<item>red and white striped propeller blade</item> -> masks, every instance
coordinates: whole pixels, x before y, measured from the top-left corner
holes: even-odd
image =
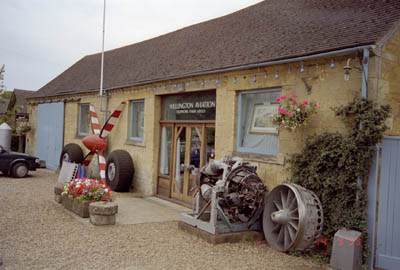
[[[103,151],[99,151],[97,152],[99,161],[100,174],[101,180],[105,185],[106,181],[106,161],[103,154]]]
[[[116,124],[120,117],[122,111],[126,103],[127,102],[121,102],[121,103],[117,108],[111,115],[103,127],[100,133],[100,137],[102,138],[106,138],[109,134],[113,128]]]
[[[84,162],[83,160],[82,165],[86,166],[87,167],[90,163],[95,153],[96,152],[89,152],[84,159]]]
[[[92,130],[94,134],[100,134],[100,127],[98,118],[93,105],[91,103],[90,105],[90,110],[91,124]]]

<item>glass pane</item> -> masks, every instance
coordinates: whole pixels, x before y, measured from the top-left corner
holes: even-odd
[[[256,116],[257,108],[275,106],[275,99],[279,97],[281,93],[280,91],[261,91],[258,93],[242,93],[242,104],[238,104],[241,108],[241,121],[240,125],[241,131],[240,146],[247,150],[245,151],[265,154],[276,155],[278,152],[279,137],[275,134],[271,134],[271,132],[256,132],[252,128],[252,124],[256,119],[252,119]],[[268,117],[272,117],[269,114]]]
[[[191,131],[191,138],[190,165],[194,166],[195,170],[192,170],[191,172],[195,172],[196,169],[200,169],[201,148],[201,140],[202,128],[200,127],[198,128],[192,128]],[[196,184],[196,176],[191,173],[189,175],[188,192],[187,196],[188,195],[192,195],[193,192],[192,189]]]
[[[166,175],[170,175],[170,163],[171,159],[172,139],[172,127],[170,126],[163,126],[162,128],[160,154],[160,174]]]
[[[163,98],[163,120],[215,120],[216,96],[215,91],[206,91],[208,92],[196,93],[192,93],[181,95],[170,95]]]
[[[183,193],[184,173],[183,165],[185,164],[186,141],[186,128],[182,128],[182,130],[179,136],[176,141],[175,166],[175,192]]]
[[[202,128],[192,128],[191,134],[192,132],[191,145],[191,149],[190,154],[191,152],[190,161],[190,165],[192,165],[196,167],[194,168],[199,168],[200,164],[201,143],[201,139],[200,138],[202,130]],[[200,135],[199,133],[200,131]]]
[[[132,128],[131,137],[136,138],[143,138],[144,124],[144,101],[135,101],[133,102],[132,103],[132,119],[133,123],[132,124]]]
[[[206,154],[204,158],[205,162],[203,163],[206,164],[209,162],[209,159],[215,159],[215,128],[213,127],[209,128],[206,128]]]
[[[80,114],[80,119],[79,134],[89,134],[90,124],[90,114],[89,110],[90,106],[89,104],[80,104],[80,111],[79,116]]]

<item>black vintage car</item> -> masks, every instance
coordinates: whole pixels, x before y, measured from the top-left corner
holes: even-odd
[[[28,170],[34,171],[40,167],[40,162],[39,158],[31,156],[26,154],[16,152],[12,152],[6,151],[0,144],[0,171],[5,175],[11,175],[18,178],[24,177],[28,174]]]

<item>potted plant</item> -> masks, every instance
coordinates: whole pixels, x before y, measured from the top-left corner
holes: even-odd
[[[94,179],[86,178],[78,178],[71,181],[64,185],[63,190],[61,194],[61,202],[64,207],[69,210],[84,218],[89,217],[89,205],[91,202],[102,201],[111,202],[114,200],[111,194],[111,188],[106,185],[100,181]]]

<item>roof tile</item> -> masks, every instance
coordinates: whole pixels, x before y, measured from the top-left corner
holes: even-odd
[[[105,52],[104,79],[104,88],[106,89],[175,77],[184,77],[188,74],[269,61],[296,57],[363,45],[374,44],[388,32],[400,18],[400,0],[295,0],[267,0],[220,18],[191,26],[145,41]],[[95,90],[99,88],[101,53],[84,57],[38,91],[37,96],[55,95],[69,92]]]

